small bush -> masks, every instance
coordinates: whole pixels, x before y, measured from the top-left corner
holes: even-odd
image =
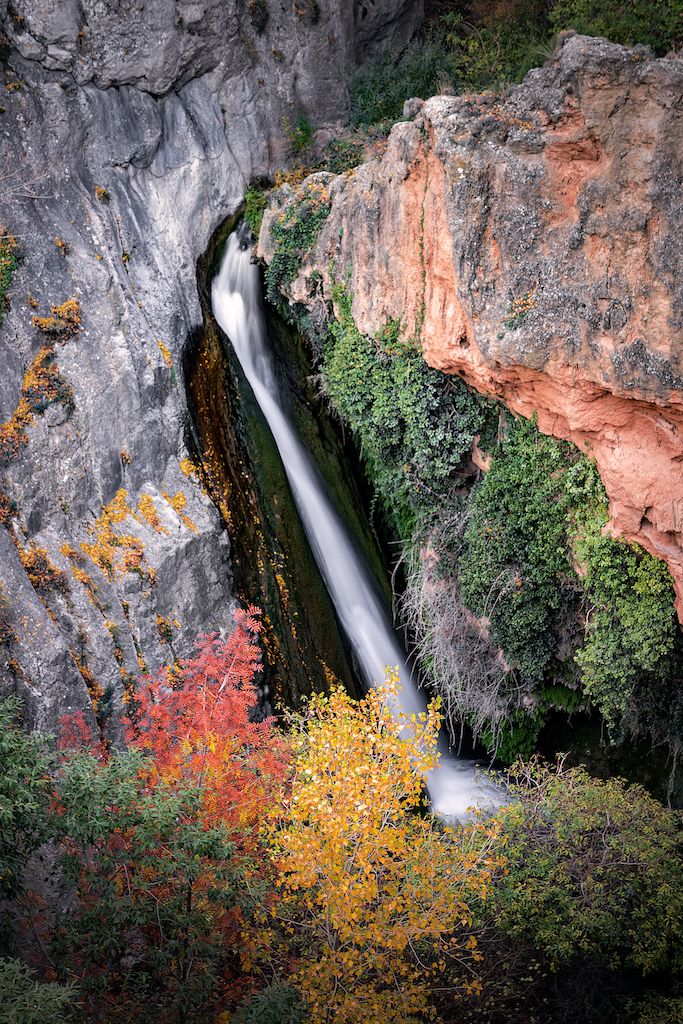
[[[302,115],[298,120],[296,125],[292,126],[287,117],[283,118],[283,129],[295,155],[302,155],[308,150],[312,142],[314,133],[313,128],[307,117]]]
[[[62,985],[55,982],[44,983],[38,980],[28,966],[16,959],[0,958],[0,1024],[63,1024],[74,1019],[72,1015],[77,993],[72,985]]]
[[[397,60],[393,55],[387,54],[365,64],[356,72],[351,81],[351,120],[354,125],[365,128],[384,121],[397,121],[402,115],[404,100],[413,97],[426,98],[455,83],[457,66],[451,54],[446,51],[441,41],[435,39],[425,43],[413,42]]]
[[[551,27],[556,30],[571,28],[582,34],[605,37],[614,42],[630,46],[637,44],[647,44],[658,56],[679,48],[683,43],[683,11],[679,0],[657,0],[656,4],[647,0],[566,0],[558,0],[552,6],[550,16]]]
[[[70,298],[63,303],[51,307],[51,316],[42,317],[34,316],[32,320],[34,326],[43,333],[56,340],[62,341],[70,335],[76,334],[80,329],[80,304],[75,298]]]
[[[259,234],[264,212],[267,206],[267,198],[265,192],[261,189],[254,185],[250,185],[246,191],[244,199],[245,204],[244,213],[244,218],[248,225],[255,239],[258,239]]]
[[[20,550],[19,555],[25,571],[33,587],[39,594],[46,595],[53,591],[64,595],[68,592],[69,587],[66,575],[52,563],[45,549],[39,547],[32,541],[28,548]]]
[[[2,323],[5,312],[9,304],[8,294],[12,279],[18,263],[18,244],[15,237],[7,233],[6,228],[0,226],[0,326]]]
[[[0,646],[7,646],[13,642],[16,638],[16,634],[12,625],[12,621],[13,615],[11,602],[7,594],[5,587],[0,583]]]
[[[272,260],[265,273],[266,294],[269,301],[278,307],[288,316],[287,306],[282,303],[282,295],[288,286],[295,278],[303,261],[314,247],[320,228],[330,212],[329,194],[324,183],[313,177],[298,189],[284,211],[278,215],[272,227],[272,237],[275,244],[275,250]]]
[[[619,778],[603,781],[591,778],[583,769],[547,768],[534,761],[528,766],[517,765],[510,776],[518,799],[499,812],[508,859],[507,872],[497,889],[490,916],[515,941],[529,940],[554,968],[575,959],[598,958],[612,969],[625,965],[647,974],[680,966],[682,953],[683,887],[680,823],[675,812],[667,810],[638,786],[629,786]]]

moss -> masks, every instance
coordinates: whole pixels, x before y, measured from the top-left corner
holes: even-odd
[[[470,515],[459,563],[459,588],[466,606],[489,621],[490,634],[524,687],[534,694],[528,713],[538,731],[553,707],[552,686],[569,669],[566,647],[568,638],[574,648],[575,678],[571,683],[599,710],[615,739],[629,730],[675,743],[682,702],[667,697],[668,711],[657,711],[682,669],[680,632],[675,619],[673,585],[666,566],[638,548],[604,533],[608,519],[606,494],[595,466],[572,446],[541,435],[532,422],[516,421],[495,455],[491,469],[472,496]],[[519,709],[510,718],[512,732],[520,727]],[[529,750],[525,740],[519,752]]]
[[[19,253],[17,239],[7,232],[6,228],[0,226],[0,327],[3,321],[5,312],[9,304],[9,289],[18,263]]]
[[[279,308],[285,317],[289,316],[286,305],[282,301],[282,296],[295,278],[304,260],[311,252],[317,239],[320,228],[330,212],[329,194],[324,184],[318,179],[309,179],[298,190],[282,212],[277,215],[271,228],[274,250],[272,259],[265,273],[266,293],[268,300]]]
[[[391,323],[373,340],[361,334],[353,319],[351,298],[341,285],[332,292],[338,318],[331,321],[323,348],[322,377],[324,390],[336,412],[351,426],[374,485],[400,538],[409,540],[418,520],[430,516],[448,492],[462,482],[463,466],[474,438],[483,428],[492,405],[469,391],[463,383],[427,366],[419,350],[403,338],[400,324]]]

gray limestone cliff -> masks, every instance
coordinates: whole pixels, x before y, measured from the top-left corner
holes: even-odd
[[[122,702],[133,675],[187,654],[197,631],[228,625],[232,608],[229,543],[215,508],[199,486],[186,459],[185,434],[187,417],[180,356],[185,337],[201,320],[195,264],[218,224],[238,208],[249,180],[286,164],[289,144],[282,124],[305,115],[314,126],[335,124],[346,115],[348,70],[375,49],[404,46],[420,22],[422,4],[413,0],[242,2],[162,0],[108,4],[98,0],[18,0],[0,3],[3,69],[0,135],[0,235],[16,238],[17,263],[0,332],[0,578],[6,599],[1,603],[0,688],[25,696],[29,724],[53,731],[61,713],[98,706],[101,723]],[[50,311],[72,299],[77,301],[81,324]]]

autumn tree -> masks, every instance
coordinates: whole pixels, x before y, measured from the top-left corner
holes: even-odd
[[[62,824],[63,868],[71,885],[72,912],[54,923],[54,958],[64,978],[77,978],[88,1014],[109,1024],[121,1020],[197,1022],[215,1019],[217,1003],[233,997],[240,987],[238,947],[249,911],[249,893],[262,881],[267,859],[259,854],[257,829],[287,772],[287,747],[270,722],[250,720],[258,699],[252,678],[259,665],[255,636],[260,626],[252,610],[238,614],[235,630],[226,641],[215,635],[200,638],[194,658],[141,682],[134,723],[129,724],[129,750],[106,757],[89,751],[71,752],[64,762],[56,786]]]
[[[436,763],[439,714],[434,704],[423,714],[397,721],[391,705],[399,681],[392,676],[382,689],[372,690],[358,703],[340,689],[313,697],[294,737],[295,759],[291,792],[284,796],[270,835],[272,855],[279,872],[280,900],[275,918],[299,953],[292,977],[309,1006],[311,1024],[384,1024],[388,1021],[409,1023],[435,1017],[429,992],[434,984],[451,983],[454,964],[459,968],[461,991],[476,991],[477,942],[471,932],[470,902],[487,898],[497,858],[491,852],[496,826],[472,825],[468,830],[443,827],[425,812],[423,780]],[[477,844],[464,838],[477,830]]]

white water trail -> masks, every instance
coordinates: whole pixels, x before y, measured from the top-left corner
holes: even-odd
[[[261,302],[259,270],[251,261],[250,246],[234,232],[229,236],[222,265],[212,287],[212,308],[217,321],[228,337],[274,437],[309,543],[343,628],[361,666],[369,686],[384,680],[386,667],[397,668],[402,685],[397,700],[398,710],[410,715],[425,711],[425,702],[417,687],[365,561],[332,504],[316,467],[284,411],[268,345]],[[471,805],[496,803],[496,788],[475,777],[475,763],[450,756],[444,743],[438,765],[429,775],[427,783],[434,812],[446,816],[461,816]]]

